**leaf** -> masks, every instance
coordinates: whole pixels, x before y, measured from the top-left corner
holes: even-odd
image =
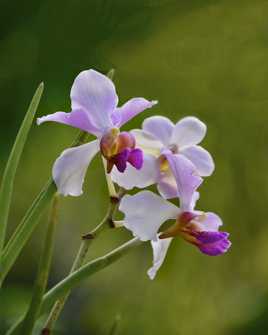
[[[2,265],[0,273],[0,286],[9,271],[15,262],[18,256],[27,242],[31,236],[34,230],[37,226],[40,220],[39,220],[43,211],[49,203],[52,197],[55,193],[57,189],[52,179],[50,179],[42,190],[36,198],[31,206],[26,213],[21,222],[13,234],[3,251],[2,260]],[[85,143],[87,139],[87,134],[84,132],[79,132],[78,136],[73,142],[70,146],[76,146]]]
[[[37,89],[33,97],[27,112],[18,133],[7,163],[4,172],[1,185],[0,192],[0,271],[1,269],[1,254],[4,244],[9,213],[10,206],[12,195],[14,183],[15,175],[26,140],[30,129],[41,98],[43,91],[44,85],[42,82]]]
[[[39,264],[38,269],[38,273],[35,281],[33,293],[31,302],[22,324],[22,334],[32,334],[33,329],[41,307],[42,299],[44,293],[46,288],[51,262],[53,248],[53,244],[56,224],[58,220],[58,195],[55,195],[52,202],[52,206],[48,224],[47,232]]]

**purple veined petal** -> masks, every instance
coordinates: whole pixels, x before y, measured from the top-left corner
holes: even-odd
[[[74,196],[78,196],[83,193],[82,188],[84,180],[88,166],[93,158],[99,150],[99,142],[100,141],[96,140],[89,143],[84,144],[80,146],[71,148],[64,150],[54,163],[52,172],[53,178],[57,186],[59,193],[65,196],[69,195]]]
[[[159,173],[159,169],[157,161],[155,157],[151,155],[145,154],[143,156],[143,162],[142,169],[138,170],[129,164],[128,164],[126,169],[124,173],[120,173],[115,169],[112,170],[111,175],[112,180],[120,186],[128,190],[129,190],[135,187],[144,188],[151,185],[156,183]]]
[[[122,199],[119,208],[119,210],[125,214],[124,221],[124,226],[132,232],[134,236],[138,237],[141,241],[153,240],[157,240],[157,234],[158,230],[163,223],[169,219],[175,219],[180,212],[179,208],[150,191],[142,191],[132,196],[126,194]]]
[[[155,116],[145,119],[142,126],[143,130],[155,137],[158,140],[166,146],[170,144],[171,137],[175,126],[168,118],[161,116]]]
[[[199,175],[202,176],[210,176],[213,172],[215,168],[214,162],[212,157],[208,151],[201,147],[196,145],[195,145],[188,147],[181,150],[180,153],[187,157],[195,166]]]
[[[158,271],[162,265],[164,261],[171,242],[173,238],[167,238],[165,239],[157,239],[157,241],[151,241],[151,245],[153,250],[153,264],[151,268],[147,271],[148,276],[152,281],[154,279]]]
[[[185,147],[195,145],[201,142],[205,136],[207,128],[205,124],[195,117],[186,117],[181,120],[175,125],[171,139],[171,143],[177,145],[179,148],[179,150]]]
[[[112,81],[106,76],[92,69],[81,72],[75,79],[71,89],[72,110],[81,109],[85,110],[88,114],[92,124],[101,132],[105,131],[108,127],[109,128],[113,127],[111,116],[115,109],[118,103],[118,98],[116,92],[115,87]]]
[[[150,154],[156,157],[159,157],[163,148],[163,144],[150,134],[146,132],[139,129],[131,130],[131,134],[134,135],[136,142],[136,147],[142,149],[144,153]]]
[[[155,101],[149,101],[143,98],[132,98],[123,105],[123,106],[116,108],[112,115],[113,125],[119,128],[137,115],[147,109],[152,107],[159,102]]]
[[[132,149],[129,154],[128,159],[127,161],[135,168],[138,170],[140,170],[142,168],[143,162],[143,153],[141,149],[135,148],[136,149]]]
[[[224,253],[230,248],[231,244],[231,243],[228,239],[229,234],[226,232],[213,232],[203,231],[205,232],[200,232],[196,237],[198,241],[198,245],[197,245],[201,252],[210,256],[216,256]]]
[[[178,154],[164,154],[169,163],[170,168],[175,178],[177,185],[180,202],[182,210],[187,211],[192,211],[192,204],[194,195],[197,189],[201,184],[203,180],[199,175],[197,175],[195,166],[188,159],[182,155]]]
[[[81,109],[79,110],[74,110],[69,113],[62,112],[58,112],[41,117],[37,119],[37,124],[39,125],[45,122],[46,122],[50,121],[68,125],[82,130],[92,134],[98,136],[100,133],[96,127],[92,124],[88,116],[88,113]]]

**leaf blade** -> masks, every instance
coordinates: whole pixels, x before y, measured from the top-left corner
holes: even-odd
[[[14,183],[16,172],[21,156],[24,146],[36,112],[44,89],[44,85],[42,82],[38,87],[32,99],[26,114],[17,135],[7,163],[4,172],[1,185],[0,192],[0,266],[1,264],[1,254],[4,244],[9,213],[10,205],[13,191]]]

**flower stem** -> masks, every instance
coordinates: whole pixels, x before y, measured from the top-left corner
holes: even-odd
[[[104,230],[109,227],[112,228],[113,226],[113,218],[117,210],[120,199],[117,195],[116,197],[110,197],[110,201],[108,209],[106,214],[100,224],[94,228],[91,232],[83,236],[82,237],[82,241],[78,252],[74,262],[70,271],[70,275],[82,266],[85,260],[90,246],[95,238]],[[56,301],[50,313],[48,318],[42,331],[42,335],[47,335],[51,333],[58,318],[69,296],[70,292],[69,290],[63,297]],[[120,192],[119,196],[123,195]]]
[[[117,260],[127,254],[127,252],[131,250],[135,247],[144,243],[137,238],[133,238],[107,254],[96,259],[84,265],[79,269],[72,273],[51,289],[44,297],[42,306],[41,313],[44,313],[55,300],[63,296],[72,289],[81,283],[82,280],[86,279],[90,276],[112,264]]]

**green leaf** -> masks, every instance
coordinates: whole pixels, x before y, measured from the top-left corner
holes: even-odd
[[[38,272],[34,287],[32,299],[22,325],[22,334],[32,334],[35,322],[38,317],[41,305],[43,295],[45,291],[47,285],[47,281],[49,273],[51,262],[53,248],[53,244],[56,224],[58,220],[58,195],[55,195],[52,202],[52,206],[48,224],[47,232],[38,268]]]
[[[56,186],[51,179],[36,198],[31,206],[26,213],[24,217],[6,246],[3,252],[2,259],[2,270],[0,276],[0,282],[2,282],[16,260],[21,251],[32,234],[34,230],[38,224],[43,211],[49,203],[56,191]]]
[[[1,270],[1,253],[4,245],[7,225],[12,194],[14,183],[15,175],[26,140],[30,129],[42,95],[44,86],[42,82],[37,89],[33,97],[27,112],[18,133],[14,144],[7,163],[3,176],[0,191],[0,272]]]
[[[56,186],[51,178],[36,198],[31,206],[26,213],[21,222],[13,234],[3,251],[2,260],[2,267],[0,273],[0,286],[4,279],[16,260],[18,256],[27,242],[31,236],[34,230],[37,226],[40,220],[39,220],[43,211],[49,203],[56,191]],[[76,146],[85,143],[88,135],[84,132],[79,132],[78,136],[73,142],[70,146]]]

